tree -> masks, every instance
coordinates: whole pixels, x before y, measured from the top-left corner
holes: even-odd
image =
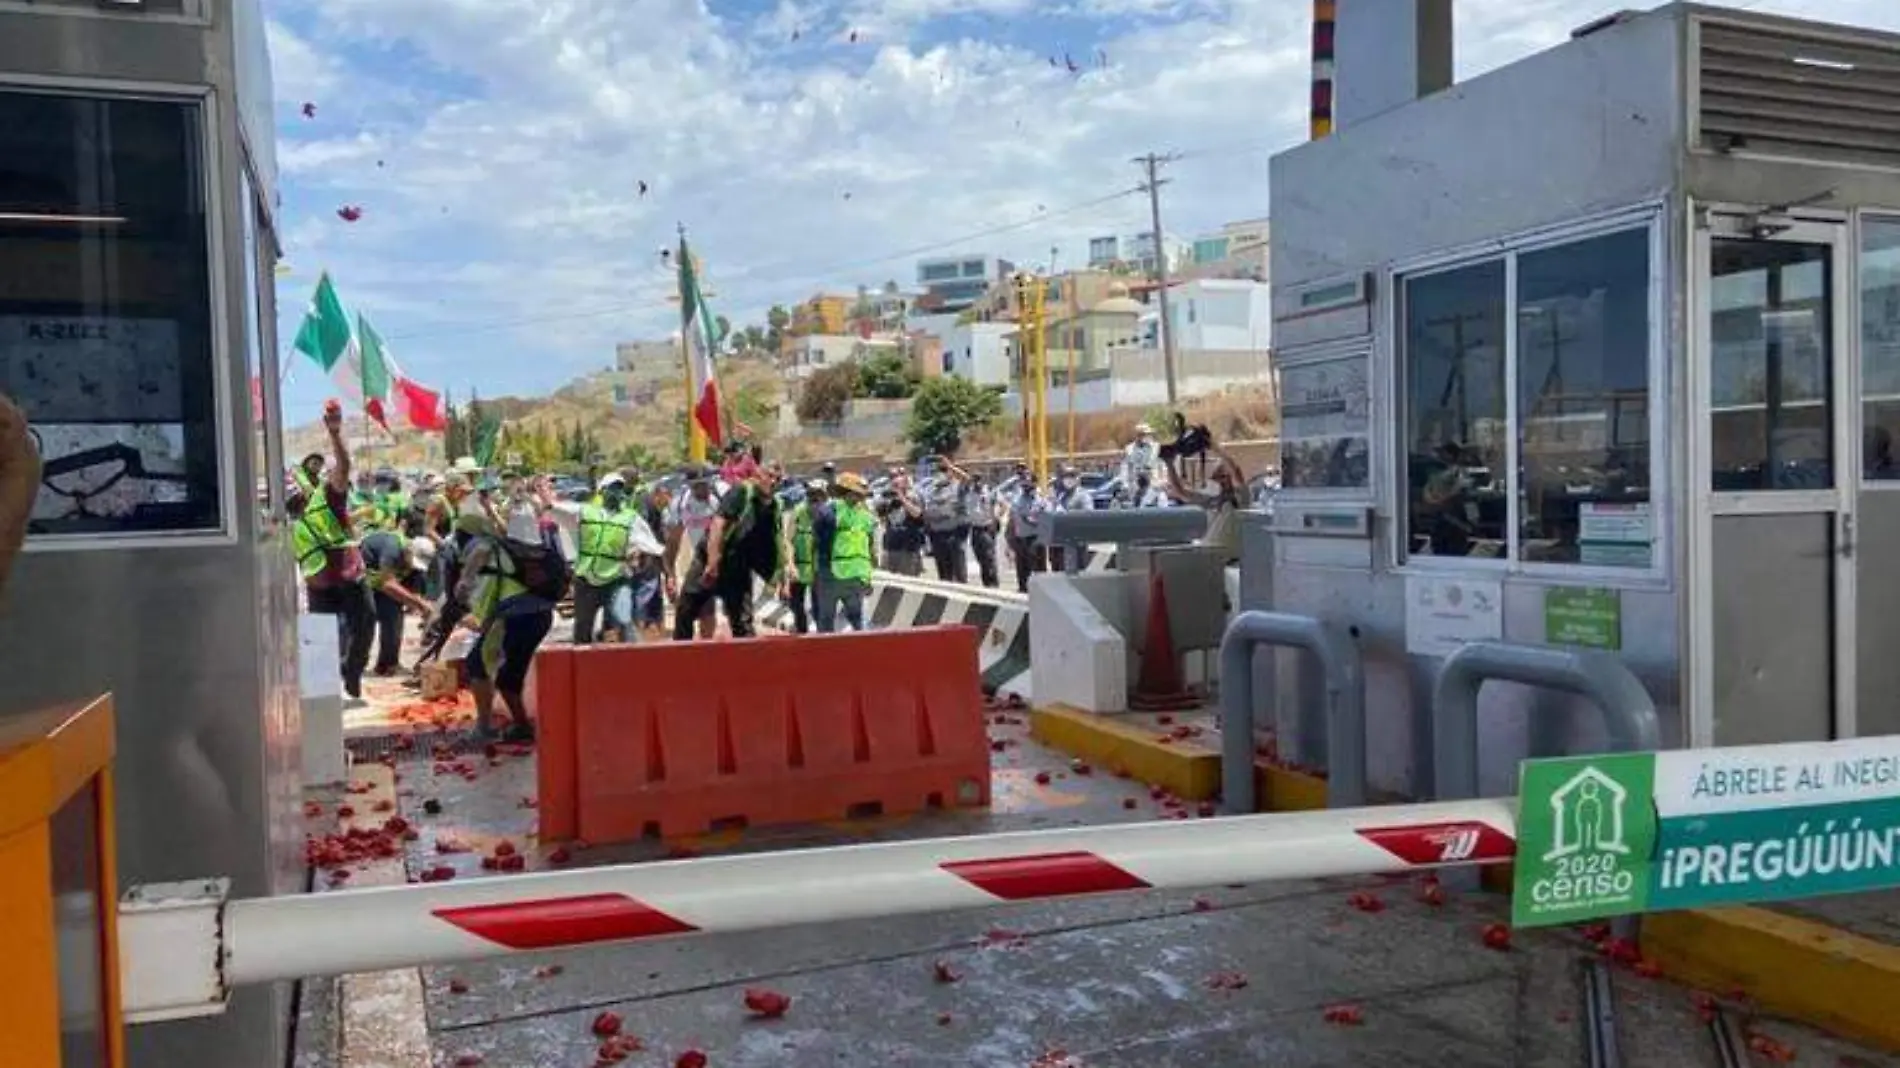
[[[910,444],[913,456],[957,453],[965,431],[986,425],[1002,415],[1002,401],[998,392],[957,376],[944,376],[925,380],[915,393],[905,435]]]
[[[917,389],[918,377],[902,354],[889,351],[879,351],[871,355],[860,364],[856,378],[854,396],[884,399],[901,399],[911,396]]]
[[[782,305],[774,304],[767,311],[767,321],[766,346],[774,355],[779,352],[785,329],[789,326],[792,320],[791,313]]]
[[[715,315],[715,334],[714,347],[715,351],[725,351],[728,339],[731,337],[733,328],[729,318],[723,315]]]
[[[806,379],[798,397],[795,410],[801,422],[819,424],[840,422],[843,418],[846,405],[853,395],[857,374],[856,364],[848,362],[820,369]]]

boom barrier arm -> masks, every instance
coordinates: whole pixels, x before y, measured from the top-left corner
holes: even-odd
[[[221,880],[136,888],[121,905],[119,936],[126,1019],[141,1022],[219,1013],[232,987],[289,979],[412,967],[615,942],[989,907],[1008,903],[1081,895],[1406,871],[1507,861],[1515,851],[1515,800],[1493,799],[1012,833],[640,864],[226,902]]]

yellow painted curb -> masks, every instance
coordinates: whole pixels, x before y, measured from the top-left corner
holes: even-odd
[[[1281,767],[1256,762],[1256,796],[1261,811],[1276,812],[1311,811],[1328,808],[1326,779]]]
[[[1740,990],[1771,1014],[1785,1016],[1858,1041],[1900,1051],[1900,948],[1807,919],[1751,907],[1652,914],[1643,918],[1643,955],[1657,962],[1669,977],[1719,993]]]
[[[1118,721],[1115,717],[1091,713],[1059,705],[1036,707],[1030,711],[1031,734],[1036,740],[1077,758],[1085,759],[1108,771],[1122,772],[1145,784],[1162,787],[1184,800],[1207,800],[1218,794],[1220,781],[1220,758],[1217,752],[1191,741],[1159,742],[1153,729]]]

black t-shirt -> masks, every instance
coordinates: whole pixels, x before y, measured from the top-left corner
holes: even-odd
[[[371,573],[392,572],[400,579],[408,570],[402,539],[392,532],[377,530],[362,539],[359,546],[366,570]]]
[[[730,488],[721,499],[715,515],[724,522],[720,582],[737,581],[748,572],[769,580],[777,569],[779,517],[776,499],[747,482],[742,482]],[[702,542],[694,554],[702,566],[706,556],[706,543]]]
[[[921,552],[927,542],[925,522],[921,516],[912,516],[902,503],[903,498],[893,495],[882,503],[879,510],[885,519],[885,528],[882,538],[882,547],[885,552]],[[915,490],[906,493],[905,497],[915,501]]]

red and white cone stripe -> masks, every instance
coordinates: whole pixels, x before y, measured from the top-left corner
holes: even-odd
[[[1509,860],[1515,846],[1515,804],[1509,800],[1480,800],[975,836],[676,861],[229,902],[223,920],[227,985],[454,962],[503,954],[628,940],[976,908],[1011,902],[1079,895],[1388,872]]]

